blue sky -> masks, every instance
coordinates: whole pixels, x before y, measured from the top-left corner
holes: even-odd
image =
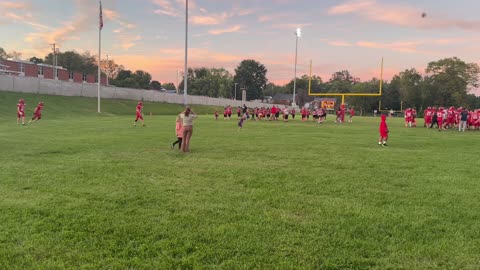
[[[365,80],[378,77],[381,56],[385,58],[385,78],[389,79],[395,74],[407,68],[414,68],[423,71],[428,62],[447,57],[456,56],[468,62],[480,62],[480,56],[477,45],[480,41],[480,21],[477,17],[480,9],[480,1],[469,0],[443,1],[354,0],[350,1],[332,0],[317,1],[299,0],[230,0],[190,0],[190,48],[189,66],[224,67],[232,72],[242,59],[255,59],[267,67],[269,80],[282,84],[292,79],[294,71],[295,28],[301,27],[303,34],[299,41],[298,75],[308,73],[309,61],[313,61],[314,73],[327,80],[334,71],[348,69],[355,76]],[[129,69],[143,69],[152,74],[154,79],[164,82],[176,82],[177,70],[183,70],[184,30],[184,0],[103,0],[104,21],[102,54],[106,54]],[[62,51],[75,49],[80,52],[88,50],[96,55],[98,48],[98,0],[7,0],[0,2],[0,46],[6,50],[22,52],[24,58],[35,56],[44,57],[50,50],[49,44],[55,42]],[[426,18],[421,17],[422,12],[428,13]]]

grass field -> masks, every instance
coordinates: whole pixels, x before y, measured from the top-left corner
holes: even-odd
[[[299,122],[247,122],[239,132],[234,121],[213,121],[212,108],[200,107],[194,108],[204,114],[195,123],[190,155],[180,153],[169,146],[174,138],[175,113],[182,109],[178,105],[146,104],[147,127],[132,127],[135,101],[104,101],[104,114],[96,116],[96,99],[25,95],[0,92],[0,269],[480,269],[480,231],[478,150],[480,145],[480,132],[463,133],[403,128],[400,119],[388,120],[391,137],[388,147],[377,147],[379,118],[355,118],[353,124],[335,125],[331,119],[324,125]],[[21,97],[26,98],[28,117],[38,99],[45,100],[44,120],[27,126],[16,126],[15,103]]]

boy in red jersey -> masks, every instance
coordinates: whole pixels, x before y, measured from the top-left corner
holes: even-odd
[[[412,127],[412,110],[409,108],[408,107],[405,111],[405,127]]]
[[[23,99],[20,99],[18,104],[17,105],[17,126],[20,122],[21,119],[22,125],[25,125],[25,103]]]
[[[43,102],[39,102],[39,103],[36,108],[34,112],[34,115],[32,119],[28,122],[29,124],[33,121],[37,121],[41,119],[41,111],[43,108],[44,103]]]
[[[424,115],[425,127],[430,128],[431,124],[432,124],[432,120],[433,112],[431,107],[429,107],[425,110]]]
[[[350,109],[350,113],[349,122],[353,122],[353,116],[355,115],[355,111],[353,107]]]
[[[231,118],[232,113],[232,109],[231,106],[228,106],[227,109],[227,115],[229,121]]]
[[[388,135],[389,131],[386,121],[386,115],[382,114],[381,117],[381,122],[379,128],[380,135],[378,143],[379,146],[387,146]]]
[[[454,125],[455,115],[455,111],[454,107],[450,107],[447,112],[446,127],[448,128],[452,128]]]
[[[443,130],[441,129],[445,130],[444,126],[442,125],[444,125],[444,121],[443,121],[444,119],[443,114],[444,116],[444,111],[443,107],[440,107],[436,113],[437,117],[437,120],[439,131]]]
[[[145,126],[144,121],[142,110],[143,108],[143,103],[144,102],[140,101],[137,103],[136,112],[136,118],[134,122],[134,126],[136,126],[137,121],[140,119],[142,122],[142,126]]]
[[[471,117],[471,129],[478,129],[480,125],[480,110],[476,110],[472,112]]]
[[[345,106],[343,103],[340,107],[340,117],[341,123],[344,123],[345,117]]]

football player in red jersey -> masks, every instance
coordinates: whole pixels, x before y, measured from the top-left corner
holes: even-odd
[[[378,143],[379,146],[387,146],[388,135],[389,131],[388,126],[386,122],[386,115],[382,114],[381,117],[381,122],[379,128],[380,135]]]
[[[349,122],[353,122],[353,117],[355,114],[355,112],[354,107],[351,107],[350,109],[350,113]]]
[[[137,121],[140,119],[142,122],[142,126],[145,126],[144,121],[143,113],[142,112],[143,107],[143,103],[144,102],[140,101],[137,103],[136,112],[136,118],[134,122],[134,126],[136,126]]]
[[[444,108],[442,107],[440,107],[436,113],[437,115],[437,120],[439,131],[443,130],[441,129],[445,130],[444,125]]]
[[[37,121],[41,119],[41,112],[43,108],[44,104],[43,102],[39,102],[39,103],[36,108],[34,112],[34,116],[33,117],[28,123],[31,123],[33,121]]]
[[[409,108],[407,108],[404,113],[405,114],[404,118],[405,116],[405,127],[412,127],[412,110]]]
[[[24,124],[25,126],[25,103],[23,99],[20,99],[17,105],[17,124],[20,124],[20,119],[23,126]]]

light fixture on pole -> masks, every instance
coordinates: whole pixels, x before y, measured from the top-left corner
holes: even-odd
[[[237,92],[236,88],[237,90],[237,84],[239,83],[234,83],[235,87],[235,93],[234,97],[235,95],[235,100],[237,100],[236,95],[236,90]]]
[[[297,64],[298,44],[298,38],[301,37],[301,29],[299,28],[297,28],[295,33],[296,39],[295,56],[295,69],[294,80],[293,95],[293,99],[292,106],[295,107],[296,107],[296,82]]]
[[[188,103],[187,100],[187,84],[188,86],[187,80],[188,72],[187,68],[188,54],[188,2],[190,1],[186,0],[185,22],[185,57],[184,76],[184,104],[186,107]]]

